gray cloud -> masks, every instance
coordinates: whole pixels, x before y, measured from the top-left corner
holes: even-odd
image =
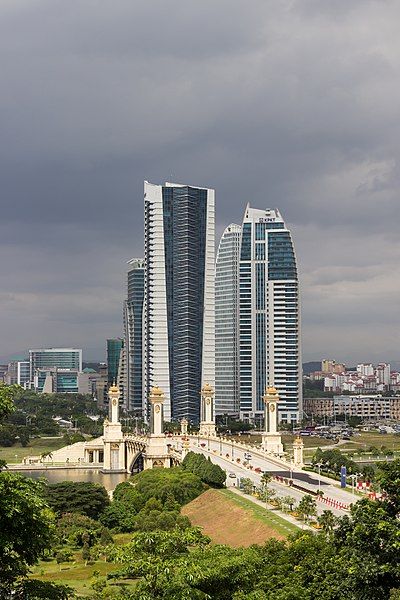
[[[278,206],[292,228],[302,275],[303,301],[304,359],[330,355],[346,360],[399,358],[398,298],[400,293],[398,219],[399,188],[400,46],[397,28],[400,10],[396,1],[336,0],[329,2],[309,0],[189,2],[165,1],[64,2],[60,0],[3,0],[0,7],[0,176],[2,182],[0,224],[1,277],[0,308],[0,356],[42,344],[74,344],[85,348],[90,359],[102,357],[105,337],[120,334],[126,259],[142,253],[142,181],[176,180],[217,188],[217,225],[220,232],[230,221],[240,222],[246,201],[255,206]]]

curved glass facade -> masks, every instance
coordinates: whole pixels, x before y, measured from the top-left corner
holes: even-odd
[[[264,409],[262,397],[267,386],[276,386],[280,397],[279,413],[282,421],[299,421],[302,404],[299,295],[297,267],[294,247],[291,235],[277,209],[258,210],[247,206],[243,222],[241,242],[239,296],[240,294],[240,414],[243,419],[255,421],[262,418]]]
[[[215,359],[216,376],[215,399],[215,409],[217,414],[239,414],[239,329],[238,325],[239,317],[239,257],[241,230],[239,225],[231,224],[225,230],[221,238],[218,250],[216,263],[215,302],[215,326],[216,336]]]

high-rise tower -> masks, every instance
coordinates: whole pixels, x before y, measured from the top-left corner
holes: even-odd
[[[239,414],[239,266],[241,227],[232,223],[224,231],[219,244],[216,263],[216,272],[215,291],[216,295],[215,310],[216,351],[215,358],[216,381],[215,388],[215,408],[216,414]]]
[[[262,419],[263,407],[263,396],[267,387],[276,387],[280,397],[279,416],[281,420],[291,422],[299,420],[302,407],[299,290],[295,251],[291,235],[277,209],[258,210],[247,205],[244,216],[242,229],[240,263],[240,414],[242,418],[252,420]]]
[[[135,258],[127,262],[129,265],[127,276],[127,298],[124,303],[124,345],[126,356],[126,380],[125,384],[126,402],[128,410],[141,413],[143,408],[142,395],[142,388],[143,384],[142,375],[142,341],[143,333],[142,329],[143,313],[144,287],[144,260],[141,258]]]
[[[214,190],[170,183],[161,186],[145,182],[144,191],[145,219],[145,271],[143,337],[144,344],[143,371],[143,397],[147,400],[152,386],[159,386],[165,393],[164,410],[165,420],[188,418],[197,424],[200,414],[200,391],[204,382],[215,385],[215,302],[214,289],[215,267],[215,219]]]

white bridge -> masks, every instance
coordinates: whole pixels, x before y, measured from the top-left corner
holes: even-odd
[[[262,473],[266,471],[273,476],[275,487],[290,486],[290,495],[300,497],[305,493],[317,494],[319,490],[323,491],[324,501],[332,500],[331,508],[339,513],[355,499],[352,495],[336,486],[326,477],[303,471],[303,441],[298,437],[293,444],[293,455],[284,454],[277,420],[279,396],[274,388],[268,388],[263,398],[265,405],[265,430],[262,434],[262,442],[259,447],[216,434],[214,411],[214,392],[207,383],[201,391],[201,419],[199,433],[188,434],[188,423],[186,419],[181,420],[181,430],[179,434],[163,433],[163,408],[164,394],[160,388],[153,388],[149,399],[151,407],[151,432],[147,435],[123,433],[119,419],[119,388],[113,385],[109,390],[111,419],[105,419],[103,436],[86,442],[80,442],[60,449],[45,457],[26,457],[25,464],[31,466],[36,464],[68,467],[87,466],[96,467],[107,473],[135,473],[145,469],[157,467],[169,468],[179,464],[189,451],[201,453],[228,472],[227,484],[237,485],[241,478],[250,478],[256,486],[260,483]]]

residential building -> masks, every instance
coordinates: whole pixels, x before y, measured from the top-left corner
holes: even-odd
[[[141,414],[143,409],[142,392],[143,384],[142,372],[143,348],[143,326],[144,276],[144,260],[141,258],[135,258],[128,261],[129,267],[127,275],[127,298],[124,303],[124,345],[126,356],[126,375],[125,388],[126,402],[128,410],[136,413]]]
[[[308,416],[333,418],[344,415],[347,417],[356,416],[366,421],[388,419],[398,420],[400,417],[400,396],[387,397],[379,395],[338,395],[331,398],[304,398],[304,411]]]
[[[330,372],[315,372],[310,374],[310,380],[324,380],[324,391],[342,392],[346,391],[358,394],[369,394],[374,392],[378,393],[389,390],[393,391],[397,391],[396,380],[397,382],[396,373],[391,373],[390,363],[381,363],[376,366],[370,363],[359,363],[355,371],[337,370],[333,364]]]
[[[224,231],[219,244],[216,262],[215,297],[215,414],[222,414],[239,415],[239,409],[239,271],[241,226],[232,223]]]
[[[215,213],[214,190],[178,184],[155,185],[145,181],[144,190],[145,234],[145,246],[143,360],[143,397],[146,403],[152,386],[159,385],[165,394],[164,407],[165,420],[179,420],[184,417],[195,423],[199,423],[200,409],[200,390],[205,382],[215,387]],[[148,415],[147,405],[144,412]]]
[[[35,349],[29,350],[30,374],[30,382],[33,382],[37,370],[47,368],[73,369],[78,371],[82,371],[82,350],[73,348],[48,348],[46,349]]]
[[[302,410],[302,398],[300,330],[299,287],[295,252],[291,234],[277,209],[258,210],[247,205],[244,216],[241,237],[240,272],[240,412],[241,418],[254,422],[263,420],[264,407],[262,398],[267,387],[274,386],[278,391],[280,399],[279,408],[279,417],[281,421],[294,422],[299,421]]]

